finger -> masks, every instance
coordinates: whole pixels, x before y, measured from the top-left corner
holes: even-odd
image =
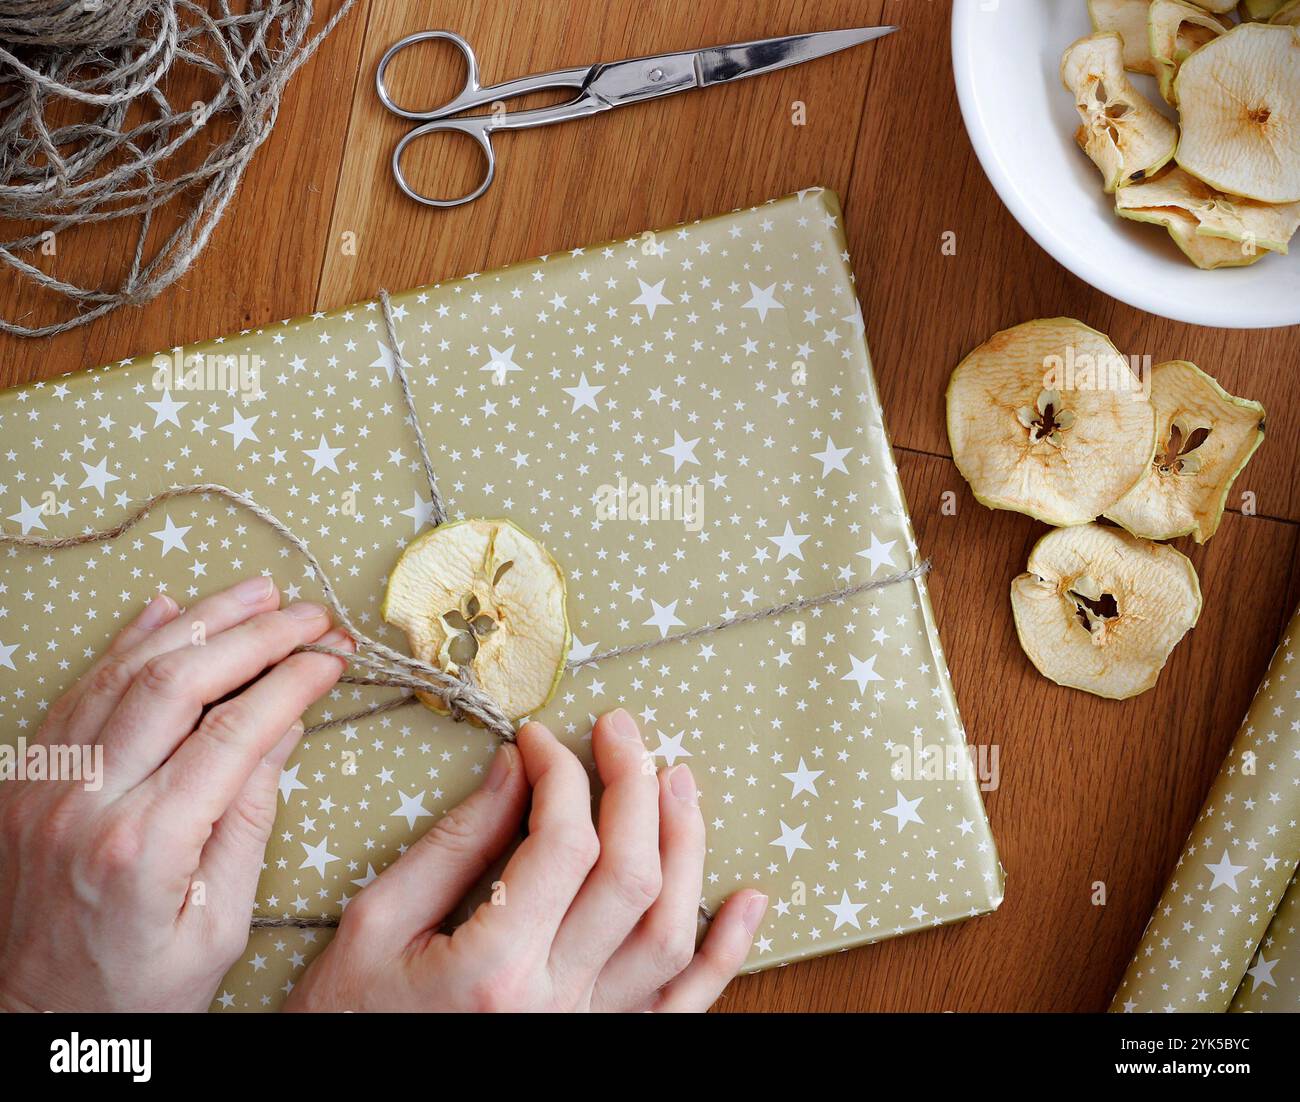
[[[171,597],[161,593],[156,595],[134,619],[116,635],[104,652],[91,666],[50,709],[36,741],[56,742],[85,691],[87,685],[95,683],[105,665],[116,662],[138,646],[151,634],[176,618],[180,608]]]
[[[263,612],[198,644],[160,654],[144,666],[105,725],[101,738],[107,758],[114,762],[114,787],[120,793],[142,782],[166,761],[200,720],[204,707],[239,689],[301,646],[317,639],[329,628],[329,618],[321,606],[302,602],[281,611]],[[231,701],[212,709],[204,719],[206,744],[214,734],[223,742],[238,741],[239,731],[253,726],[273,739],[284,732],[305,704],[289,715],[277,711],[278,722],[271,728],[249,713],[249,704]],[[331,669],[336,679],[340,671],[339,660],[318,655],[328,661],[310,668]]]
[[[210,825],[229,810],[260,763],[297,719],[335,684],[347,665],[342,659],[320,653],[299,652],[281,660],[240,693],[210,709],[196,728],[141,786],[157,803],[160,816]],[[246,642],[251,649],[259,643],[287,652],[306,631],[302,625],[311,622],[281,613],[266,614],[282,622],[264,637],[251,635]],[[211,663],[234,661],[233,648],[246,640],[226,638],[239,635],[246,629],[236,628],[222,636],[230,646],[209,645]],[[343,631],[336,629],[322,636],[319,631],[300,640],[306,643],[318,638],[323,645],[351,651],[351,642]],[[250,655],[245,670],[260,660],[258,655]]]
[[[659,896],[662,885],[659,845],[659,781],[634,719],[620,708],[598,718],[591,735],[595,760],[604,788],[599,805],[599,857],[559,928],[550,956],[553,973],[582,992],[588,991],[605,965]]]
[[[732,895],[715,916],[699,951],[688,967],[664,989],[655,1009],[661,1012],[704,1012],[713,1004],[743,965],[767,906],[767,897],[757,890],[747,889]]]
[[[301,739],[304,729],[302,721],[296,721],[257,766],[235,801],[216,823],[201,853],[197,870],[192,878],[187,910],[215,929],[236,916],[241,920],[248,915],[254,903],[267,842],[274,823],[279,779],[283,767]],[[203,907],[195,906],[198,886],[203,888]]]
[[[466,925],[467,936],[480,937],[499,948],[507,945],[513,952],[531,954],[545,962],[560,924],[599,855],[599,843],[591,816],[591,799],[587,772],[577,758],[543,725],[530,721],[515,736],[524,768],[533,791],[528,836],[512,856],[502,874],[504,907],[481,907]]]
[[[104,725],[146,665],[157,656],[192,645],[195,634],[200,631],[210,637],[278,606],[278,595],[271,577],[256,576],[201,601],[146,637],[133,648],[102,663],[93,675],[83,680],[84,687],[67,726],[75,741],[92,742],[97,740]]]
[[[505,850],[518,831],[527,804],[528,782],[518,749],[508,744],[500,746],[481,788],[441,818],[396,861],[349,903],[344,913],[347,927],[364,929],[366,940],[380,947],[399,948],[442,921]]]
[[[705,827],[697,796],[697,788],[688,766],[682,764],[664,771],[659,777],[659,842],[663,884],[658,899],[601,973],[593,997],[593,1008],[625,1011],[650,1005],[657,990],[688,967],[694,957],[706,851]]]

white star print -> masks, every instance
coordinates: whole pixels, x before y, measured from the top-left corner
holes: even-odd
[[[907,823],[912,822],[923,824],[923,820],[917,813],[917,808],[925,797],[918,797],[914,800],[907,800],[900,791],[896,790],[896,803],[893,808],[887,809],[885,813],[894,816],[897,821],[897,829],[899,834]]]
[[[786,824],[784,820],[779,820],[781,835],[769,844],[782,847],[785,851],[787,861],[791,860],[795,852],[802,850],[811,850],[811,846],[802,838],[807,825],[806,823],[796,827],[792,827]]]
[[[94,466],[81,461],[85,474],[85,478],[79,489],[93,488],[97,490],[101,498],[104,497],[107,483],[119,480],[119,476],[108,472],[106,468],[107,456]]]
[[[871,574],[874,575],[877,569],[883,565],[895,565],[892,556],[892,551],[897,541],[893,540],[883,543],[872,532],[870,546],[856,553],[857,555],[867,559],[871,565]]]
[[[844,460],[852,450],[852,447],[838,448],[834,445],[833,441],[828,434],[825,449],[819,453],[811,453],[812,457],[818,460],[824,465],[820,477],[824,478],[834,471],[849,473]]]
[[[368,366],[372,368],[380,368],[385,372],[386,378],[391,382],[394,378],[397,358],[391,348],[382,341],[376,341],[377,357]],[[403,356],[405,343],[399,340],[397,355]]]
[[[684,621],[677,617],[676,612],[678,601],[674,600],[666,605],[661,605],[651,599],[653,613],[651,617],[644,622],[643,626],[655,626],[660,632],[663,639],[672,627],[684,625]]]
[[[306,855],[299,869],[314,868],[323,879],[325,873],[325,869],[328,864],[340,858],[336,855],[328,852],[329,839],[327,835],[320,843],[314,846],[302,841],[301,843]]]
[[[823,906],[832,913],[835,919],[833,930],[837,930],[843,925],[850,925],[856,929],[861,929],[857,915],[866,907],[866,903],[858,904],[852,903],[849,898],[847,890],[843,890],[839,904],[828,904]]]
[[[513,357],[516,345],[512,345],[503,351],[499,351],[489,344],[489,360],[479,370],[493,373],[493,382],[502,383],[506,382],[513,373],[522,371],[522,367],[514,362]]]
[[[423,790],[412,796],[408,796],[399,789],[398,794],[400,803],[398,808],[390,814],[394,817],[404,817],[407,821],[408,829],[413,829],[417,820],[422,817],[429,817],[433,814],[425,808],[422,802],[426,794]]]
[[[339,473],[335,460],[346,449],[343,447],[333,448],[328,445],[325,437],[322,433],[318,446],[313,449],[304,449],[304,454],[313,460],[312,475],[326,469]]]
[[[17,522],[21,525],[21,534],[26,535],[34,528],[40,530],[48,530],[43,518],[43,505],[39,502],[34,505],[29,504],[25,498],[20,496],[20,511],[6,518]]]
[[[800,546],[808,539],[809,535],[799,535],[794,533],[790,522],[786,521],[784,533],[779,536],[766,537],[778,547],[778,563],[788,556],[792,556],[802,561],[804,557]]]
[[[173,400],[169,389],[164,389],[162,399],[157,402],[148,402],[144,403],[155,412],[154,429],[164,424],[170,423],[180,427],[178,412],[190,403],[186,402],[177,402]]]
[[[809,771],[802,756],[800,756],[796,772],[781,773],[783,777],[792,782],[793,789],[790,795],[791,800],[802,792],[810,793],[814,797],[818,796],[815,781],[822,776],[824,771]]]
[[[684,463],[700,464],[694,453],[694,448],[699,442],[699,438],[684,440],[677,431],[674,431],[674,444],[670,447],[660,449],[660,453],[672,457],[674,464],[674,474],[678,471]]]
[[[16,670],[16,666],[12,660],[12,656],[18,648],[18,644],[7,645],[0,642],[0,667]]]
[[[744,308],[757,310],[761,322],[765,322],[769,311],[775,309],[784,309],[783,304],[777,301],[774,295],[775,282],[762,290],[754,283],[750,281],[751,299],[744,304]]]
[[[1221,860],[1216,864],[1205,863],[1205,867],[1214,875],[1208,890],[1212,892],[1217,887],[1224,886],[1234,892],[1238,891],[1236,878],[1247,866],[1236,866],[1230,861],[1228,851],[1224,849]]]
[[[641,294],[632,301],[632,305],[639,305],[645,307],[648,317],[653,318],[656,310],[659,306],[672,304],[670,299],[663,295],[662,290],[665,280],[661,279],[658,283],[651,285],[638,278]]]
[[[595,399],[597,395],[606,388],[602,385],[590,385],[587,380],[586,374],[582,372],[578,386],[561,388],[572,398],[572,407],[570,412],[576,412],[584,407],[599,412]]]
[[[232,419],[230,424],[221,427],[221,431],[229,433],[232,439],[232,446],[237,449],[245,441],[261,442],[253,427],[261,415],[256,415],[250,418],[244,418],[238,410],[233,407],[231,411]]]
[[[185,542],[185,536],[190,531],[191,526],[176,526],[170,516],[165,516],[164,521],[164,528],[149,534],[160,541],[161,545],[160,555],[164,556],[174,548],[188,553],[188,548]]]
[[[871,656],[864,661],[850,654],[851,670],[843,676],[840,680],[856,682],[859,695],[863,694],[868,683],[884,680],[882,676],[876,673],[874,668],[875,656]]]
[[[672,736],[666,736],[661,732],[657,732],[659,740],[658,746],[651,752],[652,756],[664,758],[667,765],[672,766],[679,758],[693,756],[691,752],[682,747],[681,742],[686,732],[682,731]]]

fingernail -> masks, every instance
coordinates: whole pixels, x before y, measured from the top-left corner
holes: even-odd
[[[621,707],[609,713],[609,722],[619,736],[630,740],[635,738],[639,743],[641,736],[638,728],[632,717]]]
[[[507,745],[502,746],[497,752],[484,783],[485,789],[490,792],[496,792],[502,788],[513,771],[516,751],[513,746]]]
[[[339,628],[332,628],[315,642],[320,645],[350,652],[355,649],[355,641],[345,632]]]
[[[151,629],[157,627],[170,617],[177,609],[176,601],[164,594],[159,594],[152,599],[141,614],[138,623],[141,628]]]
[[[757,931],[768,904],[768,896],[755,892],[746,903],[742,915],[742,920],[747,931],[752,935]]]
[[[285,611],[289,616],[303,620],[317,619],[326,615],[325,610],[322,606],[309,602],[299,602],[289,606]]]
[[[264,763],[270,767],[277,769],[282,768],[303,735],[305,730],[302,720],[297,720],[288,730],[278,743],[263,759]]]
[[[673,767],[668,776],[669,787],[674,796],[682,800],[693,801],[697,791],[693,776],[688,766],[683,764]]]
[[[241,602],[247,605],[253,605],[261,602],[270,597],[274,587],[273,579],[269,576],[261,575],[248,579],[234,587],[233,593]]]

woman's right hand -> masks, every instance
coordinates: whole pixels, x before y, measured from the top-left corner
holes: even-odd
[[[696,936],[705,854],[705,829],[693,777],[685,764],[656,773],[633,718],[621,709],[598,719],[591,740],[603,788],[598,825],[592,821],[588,774],[579,760],[539,723],[524,725],[515,744],[501,747],[481,788],[449,813],[347,905],[336,936],[295,987],[284,1009],[304,1011],[705,1011],[743,964],[768,901],[756,889],[739,890],[719,909],[697,953]],[[437,932],[443,920],[515,837],[531,793],[530,829],[494,887],[493,898],[450,935]]]

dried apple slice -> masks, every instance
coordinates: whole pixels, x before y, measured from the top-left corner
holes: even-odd
[[[1138,92],[1123,69],[1123,38],[1116,32],[1094,34],[1072,44],[1062,57],[1061,80],[1075,96],[1076,107],[1083,122],[1080,145],[1102,172],[1105,192],[1113,192],[1116,187],[1152,175],[1172,158],[1177,143],[1178,129]]]
[[[1092,524],[1052,531],[1041,538],[1030,553],[1026,572],[1014,579],[1010,588],[1013,614],[1021,647],[1041,674],[1058,684],[1112,699],[1127,699],[1152,687],[1174,647],[1199,618],[1202,601],[1198,579],[1190,559],[1172,547],[1139,539],[1121,530]]]
[[[1284,7],[1288,0],[1241,0],[1241,11],[1244,19],[1263,22],[1269,21],[1280,9]]]
[[[1175,208],[1194,217],[1200,235],[1285,254],[1288,250],[1290,240],[1300,226],[1300,203],[1266,204],[1216,191],[1176,166],[1153,179],[1119,189],[1115,195],[1118,212]]]
[[[1260,403],[1228,394],[1215,380],[1188,361],[1173,361],[1157,365],[1151,372],[1151,396],[1157,419],[1157,451],[1149,474],[1104,515],[1135,535],[1158,540],[1171,539],[1190,534],[1200,544],[1217,532],[1231,486],[1265,436],[1265,409]]]
[[[1199,267],[1207,269],[1252,264],[1269,251],[1287,252],[1287,243],[1300,224],[1300,204],[1275,205],[1263,204],[1218,192],[1175,166],[1150,180],[1119,188],[1116,193],[1116,212],[1123,218],[1165,226],[1184,253]]]
[[[1148,15],[1152,0],[1089,0],[1088,7],[1093,28],[1097,32],[1114,32],[1120,34],[1122,41],[1122,62],[1127,70],[1155,76],[1156,66],[1149,47]]]
[[[1252,23],[1241,25],[1193,53],[1182,65],[1175,80],[1175,94],[1181,110],[1182,132],[1176,155],[1179,166],[1217,190],[1268,203],[1280,204],[1300,201],[1300,143],[1295,136],[1300,125],[1300,28]]]
[[[1269,21],[1273,25],[1294,26],[1300,26],[1300,0],[1290,0],[1272,16]]]
[[[391,573],[380,615],[407,633],[412,655],[455,675],[470,679],[491,696],[512,721],[535,712],[551,698],[565,668],[570,638],[565,606],[565,581],[558,564],[538,543],[508,520],[471,519],[443,524],[416,539],[404,551]],[[432,694],[418,694],[426,705],[446,715],[444,700]]]
[[[1238,0],[1192,0],[1197,6],[1208,11],[1218,14],[1225,14],[1233,11],[1238,5]]]
[[[954,462],[982,505],[1022,512],[1053,525],[1075,525],[1096,519],[1146,474],[1156,446],[1153,410],[1132,367],[1104,335],[1071,318],[1034,320],[998,333],[969,354],[953,372],[947,391],[947,425]]]
[[[1169,103],[1177,105],[1175,79],[1183,61],[1193,52],[1227,31],[1232,25],[1185,0],[1151,0],[1148,17],[1148,49],[1153,61],[1161,95]]]

